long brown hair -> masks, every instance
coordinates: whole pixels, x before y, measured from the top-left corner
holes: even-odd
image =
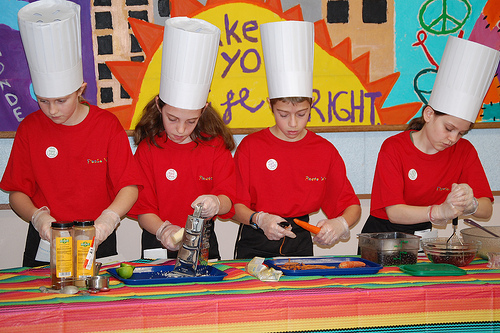
[[[189,137],[195,142],[199,143],[203,141],[209,141],[220,135],[224,141],[226,148],[231,151],[236,147],[235,141],[231,132],[215,109],[209,103],[204,109],[195,128]],[[134,135],[134,141],[137,146],[142,140],[147,139],[151,143],[160,148],[154,137],[164,135],[165,130],[162,119],[161,110],[165,104],[159,97],[156,104],[156,96],[147,104],[143,111],[141,118],[135,128]]]
[[[424,114],[425,110],[427,107],[431,108],[436,116],[441,116],[446,115],[448,114],[433,109],[433,108],[428,105],[423,109],[421,116],[417,118],[412,119],[408,124],[405,130],[415,130],[420,131],[424,126],[426,122],[424,118]],[[471,123],[469,130],[470,130],[474,127],[474,123]]]

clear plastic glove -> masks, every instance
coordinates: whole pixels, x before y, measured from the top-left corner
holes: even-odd
[[[201,195],[190,205],[193,209],[198,205],[196,204],[202,203],[203,205],[202,209],[201,216],[205,218],[210,218],[218,214],[220,206],[220,201],[218,197],[214,195]]]
[[[49,208],[46,206],[44,206],[35,211],[35,212],[32,216],[31,221],[34,227],[39,233],[41,238],[49,242],[51,241],[51,223],[57,220],[51,216]]]
[[[297,236],[291,231],[291,227],[285,228],[281,227],[278,223],[286,221],[286,220],[279,216],[262,212],[258,212],[256,216],[255,222],[259,228],[263,230],[266,236],[270,240],[279,240],[286,236],[290,238],[294,238]]]
[[[469,215],[473,214],[477,211],[478,205],[477,199],[475,199],[473,191],[471,187],[467,184],[463,183],[463,184],[452,184],[452,190],[450,193],[451,196],[450,201],[453,205],[459,209],[462,208],[464,215]]]
[[[453,184],[451,192],[448,195],[444,203],[440,205],[434,205],[430,207],[429,212],[429,219],[433,224],[438,225],[445,225],[450,220],[463,214],[463,207],[456,206],[452,203],[456,198],[456,193],[454,190],[457,184]]]
[[[109,209],[105,209],[101,214],[95,221],[95,232],[96,230],[95,242],[99,245],[114,231],[120,221],[120,216],[115,212]]]
[[[338,217],[333,219],[324,219],[318,222],[317,226],[321,228],[320,232],[313,238],[313,241],[320,245],[329,246],[333,245],[335,243],[340,239],[345,240],[350,237],[350,231],[349,226],[343,216]]]
[[[156,232],[156,238],[161,242],[163,246],[167,248],[168,250],[175,251],[179,250],[180,246],[181,246],[181,242],[176,242],[174,236],[181,228],[181,227],[171,224],[167,219],[158,229]]]

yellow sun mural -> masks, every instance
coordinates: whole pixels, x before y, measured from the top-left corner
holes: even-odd
[[[247,129],[268,127],[274,123],[267,101],[267,90],[260,38],[259,26],[264,23],[285,20],[303,20],[299,5],[282,13],[280,1],[208,1],[204,6],[194,0],[171,1],[171,16],[187,16],[205,20],[219,27],[221,31],[221,39],[219,53],[210,94],[208,99],[221,115],[228,126],[233,129]],[[321,127],[390,124],[401,124],[407,122],[421,107],[422,103],[410,103],[383,109],[383,104],[400,74],[395,73],[371,83],[369,76],[369,52],[352,60],[352,46],[349,37],[337,45],[332,47],[325,21],[315,22],[315,58],[313,87],[315,99],[308,128]],[[144,107],[159,91],[163,31],[163,27],[130,18],[130,24],[146,56],[143,63],[125,62],[107,62],[108,66],[132,98],[132,105],[108,109],[118,116],[125,128],[133,129],[137,123]]]

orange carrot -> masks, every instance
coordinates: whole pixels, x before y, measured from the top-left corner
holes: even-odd
[[[315,234],[317,234],[320,232],[321,228],[318,227],[310,224],[306,222],[296,219],[294,219],[294,222],[301,227]]]
[[[367,265],[363,262],[359,261],[344,261],[339,264],[339,268],[353,268],[360,267],[364,267]]]

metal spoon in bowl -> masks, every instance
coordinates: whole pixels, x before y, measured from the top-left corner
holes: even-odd
[[[498,238],[500,238],[500,236],[499,236],[491,231],[485,228],[479,224],[472,220],[468,219],[464,219],[464,222],[480,229]]]

